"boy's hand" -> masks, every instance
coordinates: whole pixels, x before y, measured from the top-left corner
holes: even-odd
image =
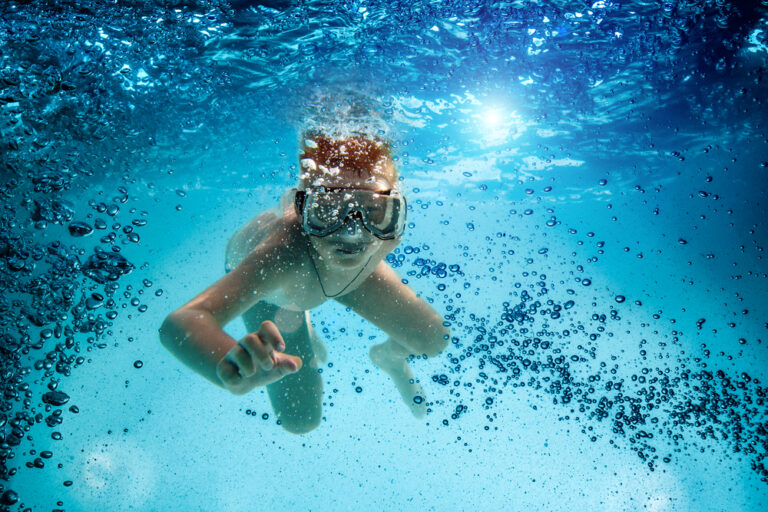
[[[225,388],[235,394],[243,394],[258,386],[263,386],[276,381],[289,374],[297,372],[302,366],[302,361],[299,357],[283,353],[285,349],[285,343],[276,325],[270,321],[264,321],[257,332],[248,334],[240,340],[225,356],[217,365],[217,375]]]

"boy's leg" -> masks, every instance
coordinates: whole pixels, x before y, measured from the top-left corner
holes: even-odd
[[[276,324],[285,341],[287,353],[298,356],[302,359],[303,365],[300,370],[266,386],[275,413],[283,428],[293,433],[300,434],[309,432],[319,425],[322,415],[322,382],[318,371],[309,364],[315,356],[311,338],[313,334],[309,319],[309,312],[289,310],[264,302],[260,302],[241,315],[249,332],[256,332],[264,320],[271,320]]]

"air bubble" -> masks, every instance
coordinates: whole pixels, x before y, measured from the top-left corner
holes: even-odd
[[[75,237],[83,237],[89,235],[93,232],[93,228],[88,224],[84,222],[73,222],[69,224],[68,229],[70,234]]]

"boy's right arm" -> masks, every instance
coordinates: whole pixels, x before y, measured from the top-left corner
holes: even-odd
[[[298,370],[302,363],[300,358],[282,353],[285,348],[283,339],[273,322],[263,322],[258,332],[250,333],[238,341],[223,331],[222,327],[253,305],[266,295],[279,286],[282,273],[277,265],[289,258],[280,258],[279,249],[260,247],[253,251],[234,269],[165,319],[159,331],[160,340],[164,347],[185,364],[212,382],[236,394],[243,394],[260,385],[266,385]]]

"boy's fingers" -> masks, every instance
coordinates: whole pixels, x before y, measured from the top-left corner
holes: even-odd
[[[225,358],[235,365],[239,373],[243,377],[250,377],[255,371],[254,365],[250,354],[244,344],[238,342],[227,354]]]
[[[236,365],[231,361],[225,358],[217,366],[217,374],[222,382],[228,385],[238,384],[242,377],[239,373]]]
[[[273,348],[264,342],[258,334],[254,333],[250,333],[238,342],[238,344],[246,354],[250,361],[254,372],[256,369],[255,364],[265,370],[269,370],[274,366],[273,353]]]
[[[240,358],[248,356],[238,356],[234,354],[245,354],[245,350],[239,345],[230,350],[233,354],[228,353],[217,365],[217,374],[222,383],[227,387],[233,387],[241,384],[245,375],[240,365],[253,363],[249,357],[245,362],[237,363],[233,358]],[[289,374],[297,372],[302,366],[302,361],[299,357],[287,354],[277,352],[273,352],[275,359],[274,365],[270,370],[265,373],[266,381],[263,383],[273,382]],[[248,376],[253,375],[252,371]]]
[[[258,332],[258,333],[264,343],[272,347],[281,352],[285,351],[285,344],[283,338],[274,322],[270,321],[263,321]]]
[[[300,357],[282,353],[276,353],[275,356],[276,367],[275,369],[283,375],[296,372],[302,367],[303,363]]]

